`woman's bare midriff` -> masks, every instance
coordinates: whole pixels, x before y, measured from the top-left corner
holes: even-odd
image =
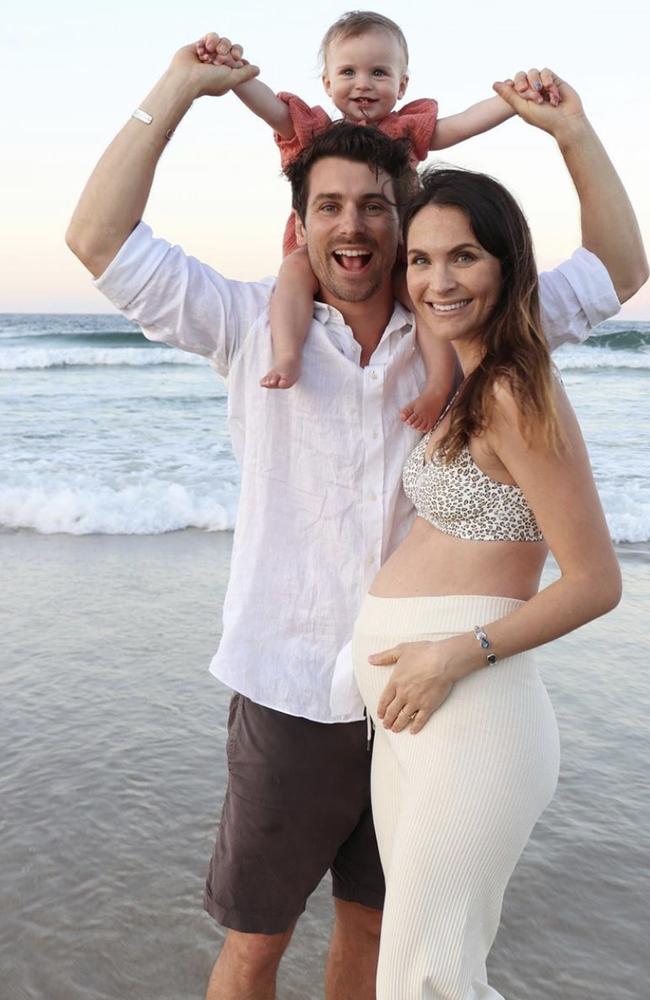
[[[486,595],[510,597],[527,601],[538,591],[541,574],[548,550],[545,542],[475,541],[462,539],[443,533],[418,516],[408,535],[382,567],[371,585],[370,593],[379,597],[441,596],[446,595]]]

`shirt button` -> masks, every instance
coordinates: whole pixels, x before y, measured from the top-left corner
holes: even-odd
[[[369,375],[370,379],[375,380],[377,379],[377,375],[375,371],[370,371]]]
[[[368,497],[369,501],[373,502],[376,501],[377,498],[375,494],[373,493],[371,493]]]

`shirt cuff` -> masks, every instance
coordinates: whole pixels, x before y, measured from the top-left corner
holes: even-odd
[[[93,281],[94,286],[112,302],[118,310],[125,311],[149,281],[170,249],[170,244],[161,239],[154,239],[151,228],[140,221],[102,274]]]
[[[604,265],[596,255],[583,247],[579,247],[568,260],[559,265],[557,269],[568,281],[586,317],[590,327],[594,327],[618,313],[621,306],[609,273]]]

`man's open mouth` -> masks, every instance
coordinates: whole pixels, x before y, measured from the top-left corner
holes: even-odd
[[[350,249],[346,248],[333,251],[333,256],[339,266],[343,269],[350,272],[360,272],[369,264],[373,254],[368,249]]]

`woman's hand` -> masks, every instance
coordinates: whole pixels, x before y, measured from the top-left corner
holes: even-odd
[[[449,673],[449,640],[444,640],[437,642],[424,641],[399,644],[392,648],[369,656],[369,663],[378,666],[394,666],[390,679],[379,700],[377,712],[385,728],[397,733],[409,727],[411,733],[418,733],[450,694],[454,682]]]
[[[566,81],[562,81],[551,69],[545,68],[540,71],[531,68],[526,74],[522,71],[516,74],[514,80],[511,79],[493,84],[493,89],[524,121],[549,133],[559,140],[559,133],[578,122],[586,121],[583,107],[579,95]]]
[[[545,68],[541,70],[532,67],[528,72],[520,71],[515,75],[514,80],[506,81],[521,98],[538,104],[549,103],[556,108],[561,103],[561,97],[559,89],[561,82],[552,70]]]

